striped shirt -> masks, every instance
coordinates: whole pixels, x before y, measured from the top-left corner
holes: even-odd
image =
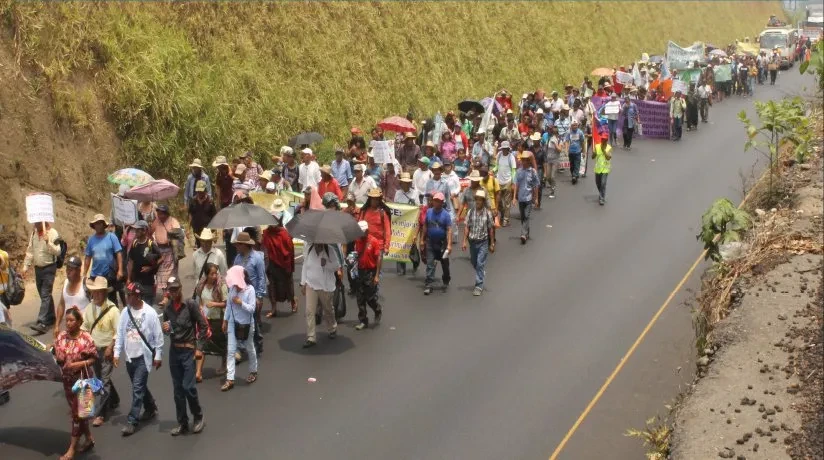
[[[486,208],[479,210],[473,205],[467,214],[466,219],[466,225],[468,229],[468,237],[470,240],[477,241],[487,240],[489,237],[489,232],[493,224],[493,217],[490,211]]]

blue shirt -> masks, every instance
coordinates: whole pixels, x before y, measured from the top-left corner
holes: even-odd
[[[336,179],[338,183],[341,188],[348,186],[350,181],[354,178],[351,166],[348,160],[343,159],[339,162],[336,160],[331,163],[331,168],[332,176]]]
[[[259,298],[264,298],[267,293],[266,287],[267,283],[263,253],[252,249],[248,256],[244,258],[239,252],[236,256],[233,265],[239,265],[244,267],[250,278],[250,283],[254,288],[254,294]]]
[[[256,307],[256,291],[253,285],[247,285],[244,290],[240,290],[235,286],[231,287],[228,292],[224,314],[224,321],[232,322],[236,322],[245,325],[251,324],[254,320],[254,314]],[[242,304],[236,304],[231,300],[236,296],[240,298]]]
[[[580,128],[576,130],[571,130],[563,137],[565,142],[567,142],[569,146],[569,153],[574,154],[580,154],[582,151],[582,143],[585,142],[585,136],[582,130]]]
[[[559,136],[563,137],[565,135],[569,132],[571,125],[571,120],[568,116],[565,118],[559,118],[555,121],[554,125],[558,132]]]
[[[451,211],[452,206],[452,202],[451,197],[449,186],[446,180],[442,174],[440,180],[430,179],[428,180],[424,191],[425,194],[433,195],[437,192],[443,193],[445,200],[444,207],[447,211]]]
[[[186,181],[184,188],[184,204],[188,207],[189,201],[193,199],[195,194],[195,186],[197,181],[200,180],[204,181],[206,186],[206,192],[208,196],[212,196],[211,184],[209,176],[204,172],[202,172],[200,178],[195,178],[194,175],[190,173]]]
[[[381,184],[382,168],[377,164],[372,167],[367,167],[365,173],[366,174],[372,177],[376,184]]]
[[[631,129],[635,127],[636,119],[638,115],[638,111],[637,107],[635,103],[630,102],[629,107],[624,106],[625,120],[627,127]]]
[[[470,160],[466,159],[462,160],[456,159],[453,164],[453,168],[455,172],[459,178],[465,178],[469,173],[471,166]]]
[[[517,200],[520,202],[533,202],[533,190],[539,186],[540,182],[537,173],[534,168],[530,167],[528,168],[519,168],[516,173],[515,180],[517,188]]]
[[[426,218],[425,222],[427,229],[427,236],[430,241],[441,242],[446,239],[446,231],[452,222],[450,214],[444,207],[439,211],[437,211],[433,208],[429,208],[426,213]]]
[[[92,257],[93,263],[90,273],[91,277],[104,276],[116,270],[115,264],[116,260],[116,253],[122,252],[121,244],[114,233],[108,232],[101,236],[95,234],[89,237],[85,252],[85,256]]]

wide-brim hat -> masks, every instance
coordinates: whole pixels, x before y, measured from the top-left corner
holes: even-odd
[[[240,174],[245,173],[245,172],[247,168],[245,164],[241,163],[237,165],[237,166],[235,169],[235,173],[236,175]]]
[[[264,180],[270,181],[272,177],[272,171],[270,170],[266,170],[259,174],[259,178],[262,179],[266,179]]]
[[[205,181],[199,180],[198,180],[195,185],[195,192],[205,192],[206,190],[206,185]]]
[[[91,220],[90,219],[89,224],[92,228],[96,222],[103,222],[107,227],[109,224],[107,220],[103,214],[95,214]]]
[[[218,156],[214,161],[212,164],[213,167],[217,167],[222,165],[225,166],[229,166],[227,160],[225,156]]]
[[[194,159],[190,165],[189,163],[189,167],[192,168],[200,168],[202,169],[203,167],[200,159]]]
[[[413,181],[409,173],[405,172],[401,174],[399,180],[401,182],[406,182],[410,183],[413,182]]]
[[[537,132],[535,132],[530,136],[530,140],[535,141],[537,141],[541,139],[541,134]]]
[[[276,198],[272,203],[270,207],[270,212],[274,213],[279,212],[284,212],[287,208],[286,204],[284,202],[281,198]]]
[[[469,181],[478,181],[478,182],[482,180],[482,176],[478,170],[472,170],[468,176]]]
[[[249,233],[247,232],[240,232],[234,242],[236,244],[238,244],[255,245],[256,243],[251,237]]]
[[[487,198],[486,191],[482,188],[481,188],[474,193],[474,197],[486,199]]]
[[[373,188],[368,191],[368,197],[375,198],[379,198],[383,196],[383,191],[379,188]]]
[[[436,147],[433,141],[432,142],[431,140],[426,142],[425,147],[430,147],[434,149]]]
[[[104,290],[108,290],[109,286],[106,277],[102,276],[97,276],[86,281],[86,287],[89,291]]]
[[[195,234],[195,237],[200,240],[211,241],[211,240],[215,240],[217,236],[215,232],[212,232],[212,230],[208,228],[204,228],[200,234]]]
[[[412,132],[407,132],[404,137],[404,139],[415,139],[416,137],[416,135]]]

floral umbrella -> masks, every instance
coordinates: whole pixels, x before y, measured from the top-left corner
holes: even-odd
[[[164,179],[150,181],[142,185],[132,188],[123,194],[125,198],[143,201],[157,201],[170,199],[174,197],[178,194],[179,190],[178,186]]]
[[[132,187],[144,184],[154,180],[152,176],[142,170],[134,168],[124,168],[114,172],[108,176],[108,181],[113,184],[119,185],[124,184]]]
[[[597,68],[593,70],[591,74],[594,76],[604,77],[604,76],[608,77],[613,75],[614,73],[615,72],[611,69],[607,68]]]

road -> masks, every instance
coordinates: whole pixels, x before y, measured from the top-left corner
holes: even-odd
[[[151,374],[150,386],[161,407],[160,419],[126,440],[119,437],[130,397],[124,369],[117,370],[115,382],[125,400],[111,422],[95,430],[97,446],[89,458],[143,459],[147,456],[203,458],[484,459],[547,459],[702,249],[694,239],[702,213],[716,197],[741,200],[741,171],[749,175],[757,154],[743,152],[744,130],[735,113],[751,107],[751,100],[734,97],[712,108],[711,121],[679,142],[639,140],[632,152],[615,151],[606,207],[599,207],[592,174],[574,187],[564,176],[556,200],[544,199],[545,209],[534,213],[533,238],[526,247],[519,244],[516,226],[500,233],[498,247],[488,266],[488,289],[482,298],[471,297],[473,275],[465,254],[455,255],[451,291],[423,297],[421,271],[402,280],[389,270],[383,280],[384,321],[378,328],[360,332],[353,331],[356,306],[350,301],[348,318],[335,343],[321,337],[319,347],[303,351],[303,315],[281,316],[269,322],[258,382],[250,387],[240,381],[232,392],[220,394],[216,358],[209,358],[204,382],[198,386],[208,425],[203,434],[174,440],[167,433],[175,424],[170,378],[167,367]],[[683,292],[666,312],[558,458],[642,458],[640,443],[622,436],[626,428],[642,426],[645,418],[658,412],[690,376],[691,331],[689,311],[678,303],[690,296]],[[62,454],[69,440],[66,404],[59,384],[36,382],[14,388],[11,402],[0,408],[0,457],[19,460]],[[810,82],[792,70],[781,74],[778,87],[758,86],[757,99],[776,97]],[[18,316],[35,317],[32,301]],[[245,376],[246,363],[239,365],[239,376]]]

